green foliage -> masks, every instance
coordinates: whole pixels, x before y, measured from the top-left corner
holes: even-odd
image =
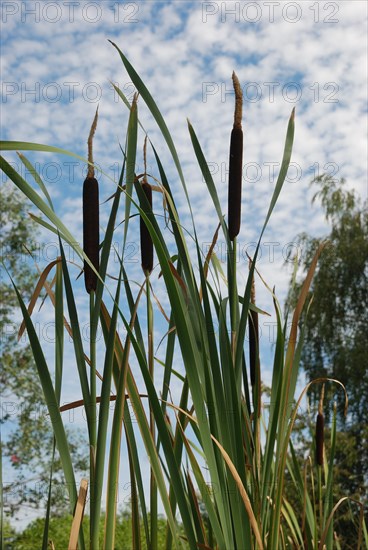
[[[8,520],[5,520],[3,526],[3,549],[6,550],[12,550],[13,546],[13,542],[16,536],[16,532],[14,528]]]
[[[2,422],[7,424],[2,448],[3,459],[14,471],[16,481],[12,484],[6,483],[4,490],[5,513],[12,515],[23,505],[35,507],[45,504],[51,463],[50,458],[52,448],[53,434],[32,352],[28,342],[23,338],[18,344],[19,315],[15,317],[19,307],[14,290],[3,266],[11,272],[22,291],[25,301],[29,302],[37,283],[37,271],[34,264],[42,255],[42,242],[37,224],[29,217],[29,205],[19,190],[6,184],[0,188],[0,221],[2,230],[0,234],[1,268],[0,292],[1,296],[0,312],[1,354],[0,380],[2,403]],[[86,468],[85,453],[81,452],[83,438],[74,428],[69,435],[69,445],[76,466],[81,472]],[[64,511],[67,503],[64,491],[60,491],[57,485],[62,486],[62,478],[56,476],[54,490],[52,494],[52,507],[54,511]],[[54,472],[61,472],[60,460],[57,456],[54,466]]]
[[[13,427],[3,442],[3,457],[11,460],[12,467],[17,471],[18,482],[25,482],[27,475],[26,469],[38,466],[45,468],[48,464],[52,433],[40,401],[41,389],[30,348],[27,344],[18,345],[17,336],[19,325],[19,316],[16,323],[14,316],[18,306],[16,296],[2,266],[0,283],[1,299],[0,319],[1,339],[0,345],[2,365],[0,378],[3,409],[2,421]],[[36,275],[24,244],[31,253],[37,252],[39,232],[38,227],[28,216],[26,201],[21,193],[7,184],[0,188],[0,218],[2,230],[0,234],[0,242],[1,260],[15,276],[18,283],[24,290],[25,299],[29,302],[36,280]],[[25,500],[32,501],[36,496],[19,490],[16,500],[5,499],[9,506],[7,512],[11,512]]]
[[[88,478],[89,516],[73,532],[80,548],[141,548],[199,548],[275,550],[294,547],[322,548],[324,539],[330,548],[333,531],[333,463],[336,430],[332,429],[330,458],[310,477],[317,489],[304,484],[303,473],[290,441],[299,403],[294,402],[305,328],[298,332],[298,325],[322,248],[310,256],[305,280],[299,289],[290,330],[274,293],[270,291],[270,308],[274,308],[277,321],[277,337],[268,410],[262,406],[262,365],[256,356],[254,376],[250,380],[245,355],[250,312],[255,310],[253,287],[260,244],[284,184],[291,158],[295,123],[294,109],[289,117],[281,166],[244,288],[238,288],[236,242],[231,240],[217,191],[193,126],[187,123],[195,157],[217,217],[213,227],[214,245],[221,229],[228,247],[226,283],[218,284],[224,273],[212,249],[204,258],[193,215],[185,226],[179,214],[180,189],[171,188],[172,175],[168,174],[153,143],[148,140],[143,156],[151,155],[156,165],[151,174],[135,175],[140,139],[146,144],[146,137],[138,115],[138,99],[145,102],[171,154],[170,171],[175,169],[191,212],[190,199],[176,148],[166,124],[147,87],[121,51],[114,45],[130,78],[138,90],[131,104],[118,92],[129,112],[122,162],[119,184],[108,190],[113,200],[100,252],[101,258],[96,290],[86,296],[90,314],[90,340],[86,347],[79,325],[81,298],[77,294],[72,269],[64,254],[63,243],[70,243],[80,260],[95,268],[57,215],[38,173],[34,175],[43,197],[19,175],[4,157],[0,157],[0,165],[4,172],[47,218],[39,223],[60,237],[60,256],[51,267],[56,270],[55,317],[59,345],[54,346],[57,367],[54,379],[20,291],[15,287],[47,404],[69,493],[69,505],[74,513],[79,475],[68,446],[59,403],[63,367],[64,301],[74,346],[74,367],[78,376],[86,415],[90,454]],[[157,265],[150,274],[127,273],[123,258],[129,235],[136,235],[137,212],[152,237]],[[128,521],[121,520],[116,508],[121,463],[130,477],[132,505]],[[58,151],[50,146],[16,142],[2,142],[2,150]],[[143,180],[165,199],[152,211],[142,187]],[[118,273],[111,271],[117,264],[109,261],[114,236],[123,243],[123,252],[118,258]],[[286,499],[285,476],[288,470],[295,488],[295,508]],[[146,456],[149,461],[149,513],[143,483]],[[52,518],[48,530],[43,531],[44,548],[54,529]],[[164,523],[157,512],[159,496],[166,516]],[[100,507],[106,485],[106,522]],[[155,367],[164,368],[162,386],[155,375]],[[120,544],[121,526],[128,525],[129,533]],[[101,325],[104,340],[96,342],[97,325]],[[164,308],[157,298],[163,292],[168,299]],[[35,523],[40,541],[44,523]],[[75,520],[84,503],[78,500]],[[161,333],[159,342],[154,341],[158,325]],[[123,441],[128,451],[122,457]],[[175,382],[175,399],[170,391]],[[125,226],[119,235],[121,218]],[[63,528],[64,537],[71,529]]]
[[[308,315],[302,315],[301,321],[305,326],[305,339],[301,359],[301,364],[310,379],[326,376],[335,378],[342,382],[347,389],[349,397],[349,419],[352,424],[366,424],[368,420],[368,372],[365,367],[368,350],[368,206],[367,202],[361,204],[355,193],[344,189],[344,180],[337,181],[328,176],[320,176],[312,182],[320,187],[313,200],[319,198],[325,211],[326,218],[331,224],[331,233],[327,236],[328,244],[323,253],[308,296],[314,296]],[[316,249],[323,239],[302,234],[297,238],[303,254],[300,259],[301,269],[305,271]],[[288,305],[294,306],[302,283],[290,287]],[[340,395],[337,400],[341,419],[344,406],[344,401]],[[318,401],[318,388],[312,390],[313,399]]]
[[[341,468],[349,468],[350,474],[346,479],[352,495],[364,494],[364,488],[367,484],[368,468],[368,446],[366,434],[366,427],[368,423],[368,372],[366,368],[368,333],[368,203],[361,204],[353,191],[345,191],[343,179],[338,182],[327,176],[321,176],[313,182],[321,188],[314,196],[314,200],[320,198],[327,219],[331,224],[331,231],[327,238],[329,243],[320,259],[319,266],[310,290],[313,300],[307,316],[302,316],[301,321],[304,326],[306,335],[301,358],[301,364],[310,379],[326,376],[338,379],[345,385],[349,398],[348,421],[343,417],[344,401],[340,393],[335,396],[338,406],[340,423],[349,434],[350,443],[354,443],[357,460],[353,465],[347,461]],[[303,252],[301,263],[303,270],[307,266],[314,251],[322,239],[302,234],[298,239]],[[289,287],[288,304],[293,306],[301,284]],[[326,388],[327,397],[331,399],[334,387]],[[312,400],[318,400],[317,390],[312,390]]]
[[[331,500],[334,504],[343,496],[347,496],[364,503],[365,499],[361,478],[361,460],[355,434],[350,430],[337,431],[334,450],[331,449],[331,427],[325,427],[325,453],[328,462],[333,457],[333,483]],[[292,436],[293,446],[298,464],[301,471],[306,473],[306,483],[307,487],[312,487],[312,478],[316,476],[313,466],[314,447],[310,443],[314,438],[317,409],[313,408],[308,414],[298,414]],[[351,550],[356,549],[356,542],[359,529],[359,519],[356,504],[349,502],[337,512],[334,527],[334,532],[342,548]],[[289,471],[286,476],[286,483],[285,487],[287,500],[291,503],[301,523],[303,511],[299,505],[298,489]],[[359,434],[363,438],[367,438],[366,427],[364,432]],[[328,405],[324,409],[327,414]]]
[[[336,181],[329,176],[322,175],[311,183],[319,187],[312,200],[320,199],[327,220],[331,225],[331,232],[322,238],[313,237],[306,234],[299,235],[298,241],[301,252],[300,267],[305,270],[317,246],[326,238],[328,243],[321,257],[309,294],[313,299],[307,315],[302,314],[301,325],[306,333],[301,358],[301,364],[310,380],[326,376],[340,380],[346,387],[349,400],[348,417],[344,417],[344,400],[341,392],[331,385],[326,386],[327,402],[336,401],[338,408],[338,428],[336,440],[333,496],[335,500],[342,494],[367,503],[368,469],[368,372],[366,366],[368,331],[368,203],[360,201],[353,190],[345,190],[345,180]],[[345,507],[338,515],[336,530],[343,548],[356,548],[352,541],[356,539],[357,528],[353,520],[356,515],[356,508]],[[294,307],[301,284],[291,282],[286,307]],[[299,447],[301,457],[307,451],[302,421],[297,428],[300,434]],[[312,407],[316,406],[319,396],[319,389],[316,385],[310,392]],[[331,407],[326,408],[326,417],[330,417]],[[327,453],[329,430],[327,429]]]
[[[42,542],[44,525],[44,520],[39,518],[27,526],[22,532],[15,534],[14,530],[6,532],[10,541],[12,539],[11,550],[39,550]],[[71,522],[73,517],[66,515],[62,516],[51,518],[49,532],[49,541],[52,541],[56,550],[68,549]],[[117,521],[116,538],[113,550],[132,550],[133,546],[132,535],[132,522],[131,515],[127,510],[118,516]],[[165,548],[166,520],[159,516],[157,533],[158,537],[158,548]],[[104,535],[104,527],[105,517],[103,514],[100,519],[99,528],[99,538],[102,546]],[[86,536],[89,529],[89,517],[85,515],[83,523]],[[144,533],[142,530],[141,535],[142,550],[148,550],[144,538]]]

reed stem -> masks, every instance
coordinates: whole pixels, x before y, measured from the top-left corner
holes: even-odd
[[[90,442],[90,503],[91,507],[95,506],[95,463],[96,451],[97,429],[96,396],[96,334],[92,323],[95,299],[95,293],[92,289],[90,293],[90,372],[90,424],[89,428]],[[95,526],[93,519],[93,514],[91,514],[90,529],[91,544],[96,538],[96,532],[97,534],[97,544],[98,542],[98,524]]]
[[[237,265],[237,240],[235,236],[233,243],[233,246],[230,252],[231,270],[231,276],[229,279],[230,303],[230,311],[231,333],[231,348],[233,364],[235,369],[236,346],[237,338],[238,314],[238,294],[236,281]]]
[[[158,503],[157,484],[153,470],[151,467],[150,480],[150,522],[151,528],[150,532],[151,540],[151,544],[150,548],[153,550],[158,550]],[[153,312],[151,299],[150,282],[149,275],[147,272],[146,279],[147,314],[148,351],[148,362],[149,372],[153,382],[154,379],[154,360],[153,337]],[[153,411],[150,404],[150,431],[153,442],[155,440],[155,420]]]

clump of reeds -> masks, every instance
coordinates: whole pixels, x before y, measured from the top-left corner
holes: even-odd
[[[95,174],[93,163],[93,137],[97,126],[98,114],[97,108],[88,139],[88,159],[89,163],[87,176],[83,185],[83,250],[97,272],[99,271],[99,186]],[[89,293],[96,290],[97,282],[97,275],[88,262],[84,260],[84,278],[86,291]]]
[[[242,113],[242,107],[243,99],[242,90],[238,78],[234,71],[232,77],[235,96],[235,102],[234,121],[230,141],[229,174],[228,197],[228,220],[229,237],[232,242],[240,231],[241,211],[242,172],[243,148]]]
[[[157,167],[167,201],[167,226],[175,240],[175,251],[166,246],[165,234],[154,220],[152,209],[152,192],[158,189],[147,182],[146,164],[143,176],[134,180],[138,125],[136,98],[130,108],[125,158],[128,167],[126,195],[125,235],[132,218],[129,214],[132,182],[136,182],[141,208],[140,228],[142,267],[146,275],[147,314],[142,313],[140,301],[145,285],[135,297],[133,282],[120,257],[120,274],[110,313],[103,298],[94,296],[98,278],[107,283],[107,263],[99,269],[98,183],[93,170],[92,141],[97,122],[97,112],[88,139],[90,166],[83,190],[84,252],[89,261],[85,263],[86,288],[90,295],[90,355],[85,355],[67,263],[62,249],[62,270],[57,262],[55,325],[60,328],[56,350],[55,387],[29,312],[17,291],[59,451],[74,517],[78,497],[67,437],[57,396],[62,380],[63,346],[59,345],[65,321],[62,290],[64,282],[73,339],[83,400],[70,404],[69,409],[84,405],[88,425],[90,452],[90,540],[84,544],[80,513],[78,549],[98,548],[106,447],[110,438],[110,451],[106,488],[106,510],[104,548],[113,548],[117,519],[117,494],[124,431],[127,445],[125,460],[129,467],[132,492],[131,523],[133,548],[244,548],[275,549],[288,545],[297,548],[332,547],[333,515],[332,483],[323,487],[323,397],[319,407],[316,430],[316,445],[319,506],[315,505],[315,489],[309,497],[306,468],[304,479],[295,452],[288,458],[289,440],[302,394],[296,407],[290,406],[294,399],[300,357],[297,327],[322,246],[317,250],[299,296],[289,333],[273,291],[273,301],[277,318],[277,333],[269,411],[263,416],[259,354],[258,314],[249,303],[255,304],[254,283],[248,282],[243,295],[239,296],[236,280],[236,237],[240,231],[242,171],[242,96],[238,80],[233,73],[236,104],[230,148],[229,211],[228,230],[224,225],[219,199],[193,126],[188,126],[195,154],[219,217],[219,225],[230,242],[228,277],[229,299],[225,298],[207,276],[210,259],[217,282],[224,274],[214,250],[218,235],[217,230],[205,265],[199,263],[201,290],[199,296],[195,269],[169,182],[155,148]],[[0,156],[0,167],[45,215],[77,253],[82,253],[73,236],[43,200],[4,158]],[[130,78],[141,94],[167,142],[185,191],[186,186],[174,144],[162,116],[148,90],[122,52],[118,49]],[[262,237],[281,190],[289,167],[294,136],[294,110],[289,120],[280,172],[253,259],[252,278]],[[123,167],[101,248],[101,254],[108,259],[112,246],[124,173]],[[152,237],[170,312],[166,314],[153,293],[149,276],[153,266]],[[159,345],[166,346],[161,359],[154,354],[154,302],[168,323]],[[254,413],[250,414],[250,399],[244,356],[246,324],[249,318],[250,368]],[[96,385],[96,332],[101,325],[103,337],[98,354],[104,355],[100,397]],[[284,475],[289,468],[297,490],[297,510],[288,503]],[[167,519],[166,544],[159,543],[158,495],[161,499]],[[150,504],[148,510],[142,481],[148,454],[150,465]],[[154,375],[156,361],[164,367],[162,387],[158,388]],[[181,382],[179,403],[170,402],[171,385]],[[143,394],[139,389],[131,362],[140,366]],[[36,299],[49,273],[50,264],[42,275],[35,294]],[[126,399],[131,403],[139,431],[134,429]],[[109,434],[110,399],[115,402],[111,430]],[[5,142],[5,147],[19,148],[19,142]],[[184,377],[176,369],[176,361],[184,367]],[[86,374],[86,359],[91,366],[89,381]],[[201,247],[194,231],[194,240],[199,254]],[[146,346],[143,336],[143,322],[147,330]],[[147,453],[137,453],[143,443]],[[121,297],[120,290],[123,285],[127,296]],[[120,322],[127,331],[117,330]],[[169,407],[175,411],[175,417],[169,414]],[[35,145],[41,152],[46,146]],[[304,516],[299,526],[300,510]]]

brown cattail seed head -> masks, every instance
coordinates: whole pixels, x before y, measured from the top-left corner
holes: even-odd
[[[319,466],[323,466],[323,458],[324,436],[324,414],[319,412],[317,415],[316,424],[316,461]]]
[[[235,95],[235,101],[234,122],[231,134],[230,145],[229,170],[228,201],[228,215],[229,237],[232,242],[240,231],[241,209],[242,172],[243,150],[243,134],[241,122],[242,116],[242,100],[243,102],[242,91],[238,79],[234,71],[232,76]]]
[[[152,237],[141,215],[140,220],[140,232],[141,254],[141,263],[143,271],[146,275],[150,274],[153,268],[153,244]],[[144,192],[149,204],[149,208],[148,212],[152,210],[152,188],[146,181],[142,181],[142,189]],[[147,209],[144,204],[140,204],[142,209],[147,212]]]
[[[83,189],[83,248],[84,252],[88,257],[97,272],[99,271],[99,190],[98,181],[93,177],[87,177],[84,182]],[[84,275],[86,292],[96,291],[97,281],[97,275],[86,261],[84,263]]]

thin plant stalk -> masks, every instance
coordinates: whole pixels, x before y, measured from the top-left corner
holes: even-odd
[[[236,279],[237,267],[237,240],[235,236],[234,238],[230,252],[230,257],[231,267],[229,273],[230,276],[229,281],[230,301],[231,335],[231,345],[232,359],[235,367],[235,362],[237,331],[238,320],[239,316],[238,299],[238,295]]]
[[[99,546],[99,525],[105,460],[106,448],[107,430],[109,415],[110,396],[113,368],[113,364],[116,334],[116,326],[118,315],[118,306],[120,294],[121,280],[121,273],[120,275],[115,295],[114,306],[110,328],[106,344],[106,350],[101,391],[100,408],[99,412],[97,442],[95,459],[94,482],[95,486],[94,491],[94,500],[92,504],[90,521],[93,526],[91,533],[91,548],[98,550]],[[112,432],[111,437],[116,436]]]
[[[322,479],[324,459],[324,416],[323,411],[324,389],[324,385],[322,386],[321,397],[319,402],[316,429],[316,456],[317,478],[318,507],[319,523],[318,521],[319,526],[320,536],[321,536],[324,528],[323,521],[323,511],[322,488]]]
[[[96,391],[96,340],[92,323],[92,319],[93,315],[95,298],[95,293],[92,289],[89,296],[90,308],[90,392],[90,401],[89,405],[90,411],[90,480],[90,503],[91,509],[96,506],[95,494],[96,490],[95,481],[96,453],[97,431]],[[94,534],[96,527],[94,524],[94,514],[90,512],[90,534],[91,542],[94,538]]]
[[[91,424],[90,431],[90,445],[94,450],[96,446],[97,429],[96,422],[97,424],[96,407],[96,344],[95,331],[91,322],[90,325],[90,397],[90,409],[91,413],[90,420]],[[95,298],[95,294],[92,290],[89,297],[90,313],[90,319],[92,319],[94,308]],[[91,490],[92,493],[92,487]]]
[[[63,287],[62,266],[60,260],[56,265],[55,307],[55,395],[58,405],[60,405],[62,383],[63,363],[64,340],[63,311]],[[53,441],[51,463],[50,470],[48,494],[44,531],[43,537],[42,550],[48,550],[49,529],[49,525],[51,509],[52,485],[54,466],[56,444],[55,435]]]
[[[158,550],[158,537],[157,539],[158,531],[158,501],[157,486],[153,470],[151,467],[150,478],[150,509],[151,539],[151,546],[152,550]],[[147,319],[148,354],[148,363],[149,371],[152,381],[154,381],[154,359],[153,336],[153,312],[151,300],[150,279],[147,273],[146,280]],[[155,419],[151,404],[150,406],[150,429],[152,440],[155,441]]]
[[[318,511],[318,515],[319,535],[321,535],[323,531],[323,507],[322,488],[323,490],[322,483],[322,468],[319,466],[317,466],[317,485]]]
[[[254,462],[256,471],[257,481],[261,479],[261,377],[259,355],[259,338],[258,315],[256,311],[250,310],[248,319],[249,331],[249,362],[250,376],[253,398],[253,406],[254,444]],[[253,273],[251,288],[251,302],[255,305],[256,301],[255,282]],[[261,508],[261,498],[258,493],[257,504],[257,509]]]

